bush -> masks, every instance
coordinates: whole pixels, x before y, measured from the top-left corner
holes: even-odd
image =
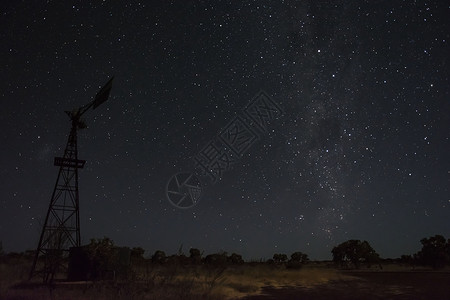
[[[158,250],[157,249],[151,258],[152,263],[154,263],[161,264],[166,262],[166,255],[164,251]]]
[[[201,258],[202,254],[200,250],[196,248],[191,248],[189,252],[190,252],[190,257],[191,263],[196,264],[202,263],[201,262]]]
[[[420,264],[430,266],[436,269],[443,268],[446,264],[450,264],[450,239],[446,241],[442,235],[436,235],[429,238],[425,238],[420,241],[422,244],[422,249],[414,256],[416,261]]]
[[[273,257],[273,261],[276,263],[283,263],[287,261],[288,259],[287,255],[285,254],[274,254]]]
[[[286,268],[291,269],[299,269],[308,261],[309,261],[307,254],[305,254],[301,252],[293,252],[295,253],[291,254],[291,258],[288,262],[286,266]]]

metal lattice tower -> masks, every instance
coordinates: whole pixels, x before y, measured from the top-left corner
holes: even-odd
[[[59,167],[59,171],[54,189],[51,198],[44,225],[40,237],[29,278],[39,275],[41,275],[45,283],[52,282],[56,273],[65,269],[64,262],[71,247],[79,247],[81,242],[80,235],[79,201],[78,178],[78,169],[84,168],[85,160],[78,160],[77,141],[77,131],[86,127],[85,123],[81,120],[81,116],[91,107],[94,109],[107,100],[112,86],[113,77],[107,83],[97,94],[94,100],[88,104],[78,109],[71,112],[66,111],[71,120],[72,124],[67,143],[63,157],[55,157],[54,161],[54,165]]]

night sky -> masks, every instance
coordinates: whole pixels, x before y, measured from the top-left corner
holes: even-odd
[[[142,246],[148,255],[159,249],[169,254],[176,253],[182,244],[185,254],[192,246],[209,253],[222,251],[241,253],[245,259],[271,258],[274,253],[305,252],[313,259],[330,259],[332,247],[349,239],[368,240],[381,257],[395,257],[420,251],[420,239],[439,233],[450,238],[450,16],[450,4],[445,1],[126,1],[8,1],[0,6],[0,95],[1,99],[0,236],[5,251],[24,251],[36,248],[58,171],[53,162],[54,156],[62,156],[71,125],[65,112],[89,103],[111,76],[115,76],[109,101],[84,115],[88,128],[78,132],[79,158],[88,160],[80,173],[80,209],[82,242],[87,243],[92,238],[110,237],[118,246]],[[206,174],[197,174],[203,188],[199,203],[188,209],[177,208],[169,202],[166,191],[173,174],[196,171],[195,157],[236,118],[246,121],[245,109],[261,92],[280,109],[262,129],[251,123],[255,137],[214,184]]]

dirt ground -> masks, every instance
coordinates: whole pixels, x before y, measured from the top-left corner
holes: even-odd
[[[263,295],[253,296],[242,298],[246,300],[264,300],[275,299],[279,300],[308,299],[365,299],[369,300],[376,299],[392,299],[401,300],[405,299],[450,300],[450,272],[356,272],[347,271],[342,273],[355,277],[355,280],[349,280],[335,281],[322,285],[306,288],[300,286],[279,288],[267,287],[263,288]]]
[[[197,269],[166,266],[153,266],[150,272],[139,280],[128,280],[85,282],[58,282],[47,287],[37,280],[30,282],[26,280],[29,268],[29,262],[21,264],[0,264],[0,299],[19,300],[57,300],[64,299],[103,300],[116,299],[120,300],[139,299],[238,299],[253,300],[338,299],[362,299],[367,300],[380,299],[403,299],[450,300],[450,267],[439,272],[424,268],[414,269],[408,266],[384,265],[382,270],[377,267],[359,270],[338,270],[325,263],[312,263],[298,270],[289,270],[282,267],[270,266],[266,264],[246,265],[236,267],[212,269],[199,265]]]

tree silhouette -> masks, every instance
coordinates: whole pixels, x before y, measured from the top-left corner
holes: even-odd
[[[145,250],[141,247],[133,247],[131,250],[131,256],[133,259],[140,260],[144,258],[144,256]]]
[[[244,263],[244,261],[241,255],[234,253],[233,253],[228,257],[228,261],[232,264],[240,264]]]
[[[116,261],[116,256],[114,241],[107,237],[102,238],[104,239],[91,239],[90,243],[87,247],[88,251],[88,257],[92,264],[91,275],[94,278],[100,278],[104,276],[104,272],[113,267]]]
[[[359,268],[361,263],[366,263],[369,268],[371,264],[378,263],[380,259],[379,256],[367,241],[353,240],[349,240],[340,244],[332,249],[333,261],[343,267],[346,263],[350,262],[356,267],[354,268]]]
[[[288,259],[287,255],[285,254],[274,254],[273,257],[274,262],[277,263],[283,263],[287,261]]]
[[[196,264],[202,263],[201,262],[201,258],[202,254],[200,250],[196,248],[192,248],[188,251],[190,252],[190,257],[191,263]]]
[[[446,264],[450,263],[450,239],[446,241],[442,235],[436,235],[429,238],[424,238],[420,241],[422,244],[422,248],[415,256],[417,262],[421,264],[430,266],[436,269],[443,268]]]
[[[206,264],[217,266],[223,266],[227,264],[227,260],[228,260],[226,252],[222,252],[220,253],[210,254],[206,256],[204,261],[205,261]]]
[[[156,263],[161,264],[166,262],[166,256],[165,252],[160,250],[156,250],[151,259],[152,263]]]
[[[413,257],[410,255],[401,255],[400,259],[399,260],[400,263],[402,264],[411,265],[413,262]]]
[[[308,255],[301,252],[295,252],[291,254],[291,261],[296,262],[302,263],[306,263],[309,259],[308,260]]]
[[[301,252],[295,252],[291,254],[291,258],[288,262],[286,266],[287,268],[292,269],[298,269],[302,267],[309,259],[308,260],[308,255]]]

